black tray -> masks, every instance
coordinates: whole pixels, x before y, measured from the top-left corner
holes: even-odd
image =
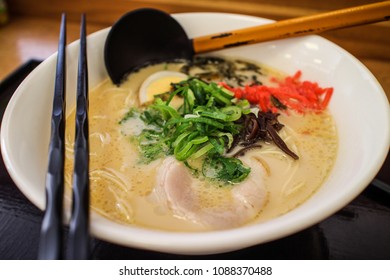
[[[374,181],[368,186],[364,192],[348,205],[332,216],[318,224],[300,232],[279,240],[241,250],[223,254],[200,256],[191,256],[167,254],[134,249],[120,246],[92,238],[91,242],[92,254],[91,259],[390,259],[390,161],[388,156],[384,165]],[[37,255],[40,225],[42,218],[42,212],[26,199],[13,182],[6,171],[3,161],[0,158],[0,259],[36,259]],[[0,83],[0,117],[2,117],[6,106],[14,91],[25,77],[41,62],[33,60],[25,64]]]

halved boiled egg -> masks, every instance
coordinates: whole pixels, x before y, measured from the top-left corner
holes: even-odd
[[[188,78],[188,76],[180,72],[170,71],[160,71],[151,75],[147,78],[145,80],[142,84],[139,91],[139,100],[141,105],[149,102],[153,100],[155,95],[156,95],[170,91],[171,87],[171,83],[177,83]]]

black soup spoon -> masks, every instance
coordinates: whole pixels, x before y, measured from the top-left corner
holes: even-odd
[[[168,14],[159,10],[147,8],[132,11],[124,15],[114,24],[107,37],[105,45],[104,54],[106,68],[113,83],[119,85],[127,74],[148,63],[171,61],[177,59],[191,59],[193,55],[210,51],[267,41],[318,33],[331,30],[383,21],[390,19],[390,1],[385,1],[372,4],[364,5],[307,16],[284,20],[264,25],[256,26],[232,31],[228,31],[190,39],[180,24]]]

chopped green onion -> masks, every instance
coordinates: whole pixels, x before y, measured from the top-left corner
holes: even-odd
[[[171,93],[163,93],[169,97],[164,101],[156,94],[154,103],[143,110],[131,109],[120,122],[120,124],[126,122],[128,118],[140,118],[146,126],[139,135],[133,137],[138,142],[140,151],[145,163],[149,162],[167,155],[174,155],[177,160],[185,162],[189,159],[193,160],[198,159],[203,161],[202,173],[191,167],[193,173],[202,174],[206,177],[230,183],[235,183],[245,179],[250,169],[246,168],[238,159],[225,158],[224,154],[232,145],[234,136],[240,133],[241,125],[234,122],[241,118],[242,114],[248,113],[249,103],[235,100],[232,92],[214,83],[207,83],[199,79],[191,78],[174,84]],[[176,95],[183,99],[179,109],[170,106],[171,101]],[[216,173],[210,176],[212,172]]]

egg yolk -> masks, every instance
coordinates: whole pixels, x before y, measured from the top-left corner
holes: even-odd
[[[170,91],[171,87],[171,83],[177,83],[183,80],[183,77],[167,76],[168,77],[163,77],[154,81],[150,83],[146,90],[146,99],[147,101],[151,101],[153,100],[155,95],[163,93]]]

